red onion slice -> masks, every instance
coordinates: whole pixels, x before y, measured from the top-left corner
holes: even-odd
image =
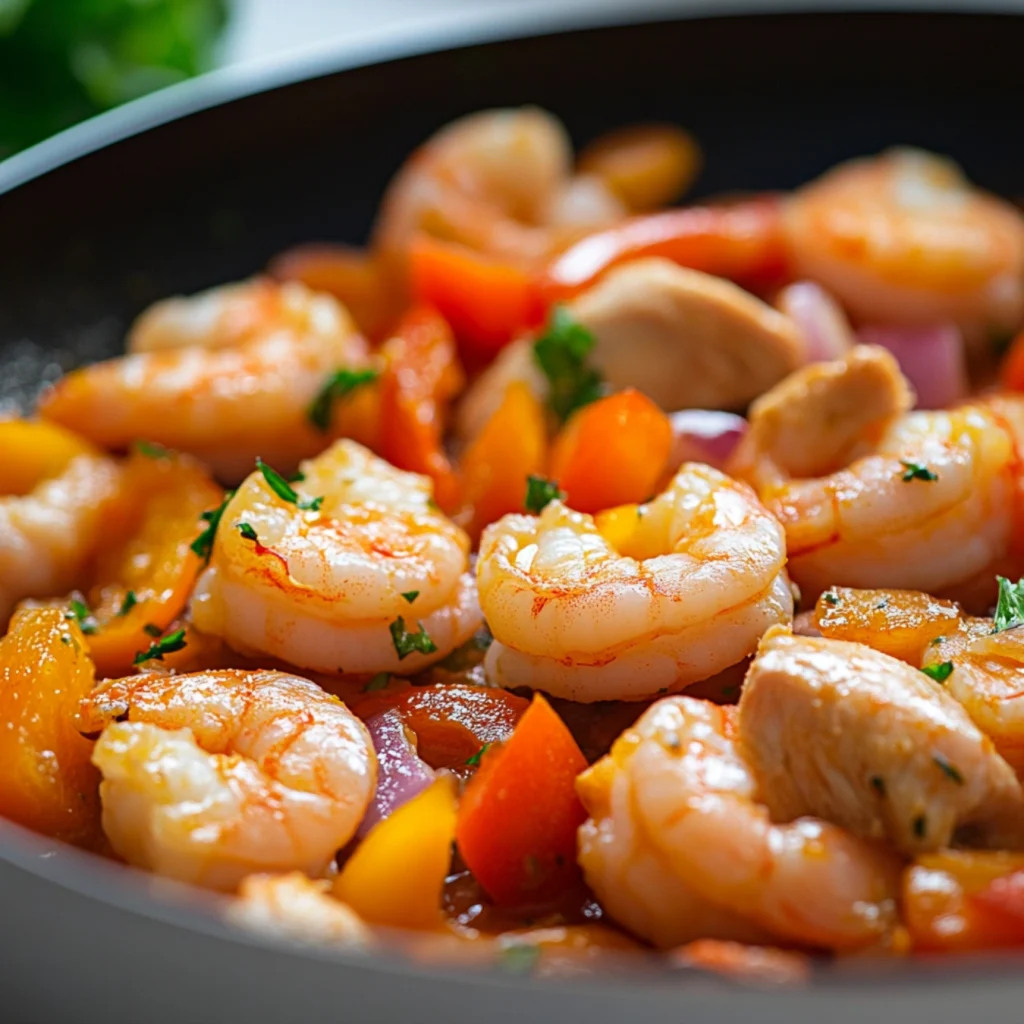
[[[384,711],[368,719],[365,724],[371,736],[378,760],[378,779],[375,794],[356,833],[357,838],[363,838],[374,826],[426,788],[435,779],[435,773],[417,754],[399,715],[392,711]]]
[[[714,410],[688,409],[670,414],[674,437],[674,441],[669,470],[673,472],[684,462],[690,461],[704,463],[720,470],[724,467],[737,444],[745,434],[748,426],[745,419],[735,414]]]
[[[808,281],[800,281],[783,288],[776,300],[776,308],[792,319],[803,336],[806,344],[806,361],[810,363],[840,359],[857,343],[855,336],[843,311],[829,293],[816,283]]]
[[[861,328],[858,333],[861,343],[879,345],[890,351],[917,394],[917,407],[927,409],[945,408],[966,398],[969,388],[963,336],[959,328],[951,323],[929,327],[868,325]]]

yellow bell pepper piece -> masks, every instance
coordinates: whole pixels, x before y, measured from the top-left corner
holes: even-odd
[[[620,554],[627,557],[640,558],[644,556],[633,550],[641,519],[638,504],[631,503],[607,509],[596,514],[595,524],[602,537]]]
[[[0,452],[4,453],[0,475],[0,494],[17,496],[28,494],[42,481],[59,475],[73,458],[85,454],[98,454],[98,450],[85,440],[67,429],[48,422],[19,419],[0,420]]]
[[[412,929],[435,929],[441,926],[440,906],[444,881],[449,869],[456,819],[456,796],[452,777],[443,776],[372,829],[346,864],[334,884],[334,895],[350,906],[361,917],[371,924]]]

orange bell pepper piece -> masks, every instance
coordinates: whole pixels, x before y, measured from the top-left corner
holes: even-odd
[[[410,245],[410,269],[412,293],[415,300],[434,306],[450,324],[462,347],[463,355],[471,362],[485,362],[522,331],[542,323],[544,312],[535,276],[525,269],[493,258],[458,244],[441,241],[426,235],[417,235]]]
[[[453,778],[442,776],[372,829],[347,862],[334,883],[333,892],[363,919],[375,925],[414,929],[436,929],[442,925],[441,902],[444,883],[451,863],[451,849],[456,817]]]
[[[86,642],[101,677],[130,674],[136,653],[148,650],[156,635],[166,630],[183,612],[203,563],[189,548],[203,530],[200,514],[221,504],[223,492],[194,460],[170,454],[155,458],[135,452],[126,463],[124,481],[128,522],[120,541],[101,554],[96,567],[96,584],[88,591],[87,602],[91,614]]]
[[[7,634],[0,641],[0,776],[0,814],[46,835],[95,849],[101,847],[99,773],[90,760],[93,745],[74,728],[78,704],[94,687],[95,675],[81,631],[75,622],[67,620],[63,609],[46,607],[16,611]]]
[[[1013,340],[1009,348],[1000,368],[1000,378],[1004,387],[1013,391],[1024,391],[1024,331],[1020,331]]]
[[[434,480],[436,502],[448,512],[458,505],[459,488],[457,479],[443,446],[444,417],[449,401],[463,388],[464,376],[457,357],[453,336],[447,322],[433,309],[421,305],[407,312],[382,350],[387,365],[380,381],[380,454],[398,468],[427,475]]]
[[[588,765],[567,727],[543,696],[537,694],[507,743],[483,753],[479,770],[467,786],[459,808],[455,837],[462,857],[485,891],[499,904],[516,905],[540,903],[553,897],[579,880],[576,858],[576,831],[587,815],[574,790],[576,778]]]
[[[587,288],[613,266],[642,257],[660,256],[685,267],[753,284],[779,280],[785,275],[786,259],[780,200],[774,197],[737,202],[730,205],[685,208],[631,218],[613,227],[588,235],[554,258],[546,270],[540,287],[546,304],[567,300]]]
[[[433,768],[457,768],[463,766],[486,745],[507,740],[529,705],[528,701],[503,690],[458,683],[446,683],[409,687],[393,692],[369,695],[353,703],[353,711],[364,720],[384,711],[394,710],[416,735],[418,755]]]
[[[478,536],[483,527],[507,513],[522,511],[527,477],[532,474],[542,475],[547,458],[546,411],[525,383],[515,382],[509,386],[499,407],[465,450],[459,465],[471,536]]]
[[[71,431],[54,423],[21,419],[0,420],[0,452],[4,453],[0,472],[0,495],[27,495],[42,481],[58,476],[75,457],[85,454],[98,455],[99,451],[92,444]]]
[[[555,439],[552,451],[550,475],[566,494],[566,503],[576,510],[593,513],[614,506],[645,501],[653,494],[663,475],[674,442],[670,419],[656,404],[635,389],[627,389],[584,407],[571,418]]]

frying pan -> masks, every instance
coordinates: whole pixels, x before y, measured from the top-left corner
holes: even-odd
[[[505,104],[537,103],[563,116],[577,143],[629,121],[663,119],[687,125],[703,141],[708,161],[697,192],[794,187],[847,157],[905,142],[952,154],[978,183],[1009,196],[1024,195],[1024,157],[1017,136],[1024,89],[1024,20],[1008,13],[1016,4],[964,2],[959,10],[871,11],[824,12],[742,13],[739,4],[625,3],[511,15],[491,10],[368,37],[300,59],[209,76],[101,117],[0,165],[0,409],[26,408],[40,384],[80,362],[116,353],[129,320],[153,299],[253,274],[277,251],[303,240],[363,240],[385,183],[407,153],[438,126],[472,109]],[[0,823],[0,1022],[150,1024],[190,1022],[525,1021],[647,1022],[928,1020],[962,1022],[970,1015],[1019,1019],[1024,983],[1013,959],[982,958],[913,963],[851,961],[819,971],[806,989],[764,993],[704,976],[623,968],[623,973],[557,981],[416,966],[384,952],[369,956],[302,949],[229,931],[203,894],[135,873]]]

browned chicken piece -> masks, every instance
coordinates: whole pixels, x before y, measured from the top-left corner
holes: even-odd
[[[739,745],[754,772],[761,797],[775,820],[787,821],[809,814],[840,824],[861,837],[889,839],[903,854],[914,855],[960,842],[1000,848],[1024,847],[1024,795],[1013,771],[963,709],[940,684],[909,665],[860,644],[797,636],[777,628],[766,633],[746,681],[739,707]]]
[[[725,409],[741,407],[796,369],[804,359],[804,342],[793,321],[730,282],[653,257],[631,262],[608,273],[602,280],[574,301],[571,312],[596,336],[593,360],[614,387],[634,386],[666,409],[700,408]]]

